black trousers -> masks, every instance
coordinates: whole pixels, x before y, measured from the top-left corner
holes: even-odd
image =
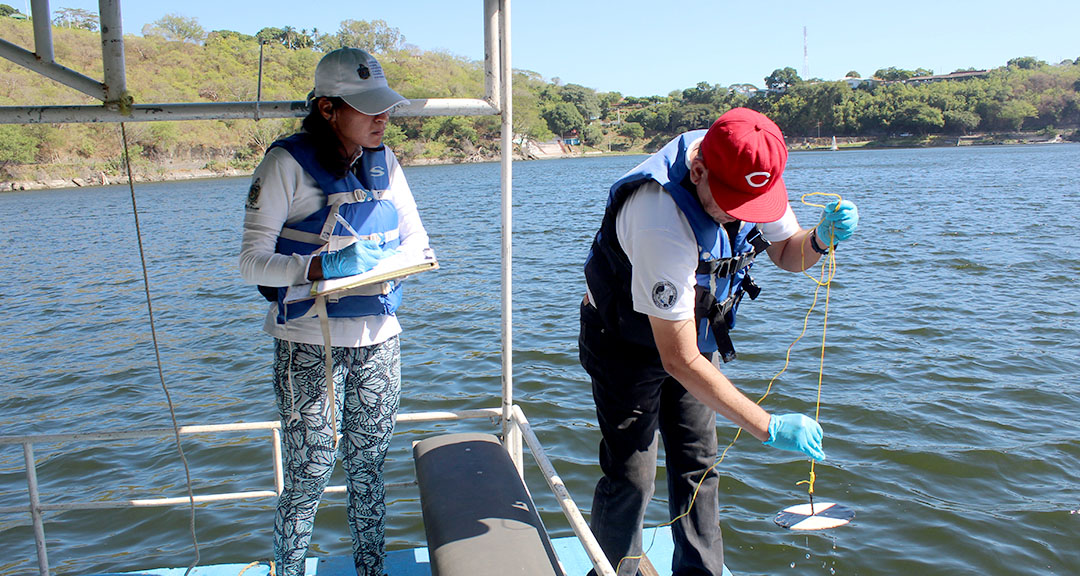
[[[582,304],[579,340],[580,361],[591,377],[598,422],[603,435],[598,456],[603,475],[595,489],[590,525],[607,557],[620,576],[636,575],[639,560],[627,557],[642,555],[642,527],[646,508],[654,492],[659,436],[663,438],[666,458],[670,518],[680,517],[690,508],[690,512],[671,525],[675,545],[671,569],[674,576],[706,575],[721,576],[723,569],[723,549],[718,506],[718,477],[715,469],[706,473],[717,457],[716,413],[691,395],[664,371],[657,351],[625,342],[603,332],[595,307]],[[700,481],[701,485],[691,509],[690,504]]]

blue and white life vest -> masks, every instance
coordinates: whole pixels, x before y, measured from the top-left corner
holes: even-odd
[[[325,169],[316,157],[315,147],[309,134],[301,132],[275,142],[270,146],[284,148],[317,183],[326,197],[326,206],[301,221],[284,227],[279,236],[275,252],[283,254],[313,254],[330,245],[332,239],[343,248],[353,236],[335,219],[335,214],[341,214],[364,240],[377,240],[385,248],[396,248],[400,243],[397,211],[392,202],[382,198],[390,184],[385,147],[364,150],[356,165],[342,178],[338,178]],[[333,318],[393,314],[402,301],[401,282],[345,291],[345,295],[327,301],[327,316]],[[290,302],[286,307],[284,300],[287,288],[277,288],[278,323],[308,315],[313,305],[313,301]]]
[[[686,133],[672,140],[659,151],[630,171],[612,185],[602,223],[585,264],[585,273],[589,289],[606,331],[614,336],[640,345],[655,348],[655,343],[648,317],[634,310],[631,297],[631,263],[618,242],[615,217],[631,193],[647,180],[655,180],[669,193],[690,224],[698,247],[698,258],[695,314],[698,348],[705,355],[719,350],[725,362],[735,358],[735,352],[727,333],[734,326],[737,309],[743,295],[748,293],[753,300],[759,291],[749,274],[755,256],[769,246],[755,224],[737,222],[730,226],[731,230],[713,220],[702,207],[690,178],[686,160],[690,145],[705,134],[705,129]]]

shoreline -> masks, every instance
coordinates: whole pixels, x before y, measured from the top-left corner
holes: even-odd
[[[1052,138],[1042,135],[1028,135],[1016,134],[1004,135],[980,134],[957,137],[908,137],[878,140],[849,137],[837,138],[837,151],[852,150],[869,150],[907,148],[933,148],[1008,145],[1030,145],[1075,143],[1058,135]],[[127,184],[126,174],[111,177],[102,172],[96,175],[80,177],[14,181],[0,181],[0,193],[6,192],[100,187]],[[156,171],[152,174],[134,174],[135,183],[150,183],[240,177],[250,177],[253,171],[230,168],[222,169],[193,168]],[[517,162],[525,161],[649,154],[644,151],[627,151],[609,152],[596,149],[561,153],[538,153],[534,147],[528,157],[515,153],[512,159]],[[499,162],[498,158],[488,158],[476,155],[468,158],[447,158],[439,159],[421,158],[402,163],[403,167]],[[810,138],[791,138],[787,149],[791,152],[812,151],[832,151],[832,137]]]

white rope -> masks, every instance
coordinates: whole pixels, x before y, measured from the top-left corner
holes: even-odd
[[[185,572],[186,576],[199,564],[200,555],[195,526],[195,505],[189,464],[183,451],[174,407],[169,390],[165,382],[155,327],[145,254],[141,236],[141,229],[138,216],[130,156],[126,134],[125,123],[120,122],[124,153],[124,159],[126,167],[133,211],[136,235],[139,249],[151,333],[160,383],[166,399],[172,423],[176,448],[183,464],[186,480],[186,485],[190,507],[190,530],[195,552],[195,559]]]
[[[321,295],[316,298],[314,309],[320,318],[320,323],[324,345],[324,366],[329,408],[329,417],[332,430],[333,448],[337,449],[339,438],[336,409],[336,394],[334,378],[330,327],[329,326],[326,301],[326,295]]]

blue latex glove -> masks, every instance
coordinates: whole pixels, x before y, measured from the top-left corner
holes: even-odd
[[[324,253],[321,257],[322,274],[324,278],[329,279],[360,274],[373,268],[378,261],[386,255],[386,251],[374,240],[358,241],[340,250]]]
[[[816,421],[802,414],[787,414],[782,416],[772,415],[768,426],[769,439],[763,444],[781,449],[800,452],[818,461],[825,460],[825,454],[821,445],[823,434],[821,427]]]
[[[856,229],[859,219],[857,207],[852,201],[842,200],[837,208],[837,201],[827,204],[824,210],[822,220],[815,232],[823,249],[831,244],[835,246],[838,242],[850,238]]]

